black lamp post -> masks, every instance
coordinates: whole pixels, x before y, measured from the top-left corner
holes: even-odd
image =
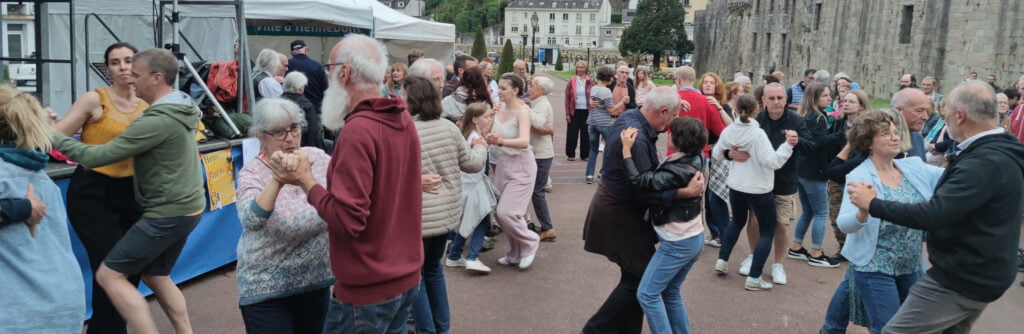
[[[588,71],[591,66],[590,60],[591,62],[591,56],[590,52],[592,47],[592,44],[591,43],[587,43],[587,65]]]
[[[531,66],[530,73],[533,74],[535,73],[535,65],[534,60],[536,41],[536,33],[539,28],[539,19],[535,11],[531,17],[531,23],[533,31],[533,40],[531,44],[531,55],[530,62]]]
[[[527,41],[528,36],[529,38],[529,34],[523,33],[525,34],[521,34],[521,36],[523,40],[523,42],[521,50],[521,55],[520,59],[525,57],[525,48]]]

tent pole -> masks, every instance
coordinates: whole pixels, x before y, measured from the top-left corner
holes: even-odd
[[[222,107],[199,74],[185,56],[183,56],[182,61],[184,65],[189,71],[193,77],[198,79],[195,82],[199,84],[205,94],[212,102],[219,114],[227,123],[235,134],[243,135],[230,118],[227,113]]]

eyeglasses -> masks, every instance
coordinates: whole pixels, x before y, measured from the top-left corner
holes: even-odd
[[[323,69],[324,67],[325,71],[330,72],[331,70],[331,66],[339,65],[343,65],[345,63],[340,63],[340,62],[338,63],[333,63],[323,64]]]
[[[264,134],[272,136],[275,140],[283,140],[290,134],[296,138],[300,136],[302,128],[297,124],[293,123],[288,129],[284,129],[275,131],[263,131]]]
[[[880,132],[878,135],[878,137],[901,137],[901,132],[897,130],[897,131],[890,132],[888,131]]]

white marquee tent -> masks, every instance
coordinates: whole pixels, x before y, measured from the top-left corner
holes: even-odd
[[[375,0],[244,0],[244,7],[250,52],[253,58],[261,48],[271,48],[286,54],[291,40],[302,39],[310,46],[310,57],[322,60],[343,34],[355,32],[368,34],[382,41],[388,49],[390,61],[404,61],[409,50],[415,48],[423,49],[427,55],[449,63],[454,51],[455,25],[416,19],[393,10]],[[75,36],[69,36],[68,6],[64,4],[49,4],[43,12],[44,58],[70,59],[69,38],[75,38],[76,95],[103,86],[101,78],[87,68],[86,62],[102,62],[104,49],[116,40],[98,23],[97,16],[123,41],[131,43],[143,50],[156,46],[156,17],[159,12],[155,1],[75,0]],[[182,41],[181,50],[192,60],[228,60],[233,58],[233,46],[238,35],[234,6],[226,5],[180,5],[180,31],[195,48],[195,53]],[[46,78],[43,89],[46,101],[60,114],[66,113],[73,99],[69,78],[70,68],[68,64],[50,64],[45,67]],[[171,43],[171,24],[165,20],[161,44]],[[170,17],[171,5],[166,5],[164,14]],[[90,76],[88,88],[85,82],[86,75]],[[86,55],[86,41],[90,49]]]

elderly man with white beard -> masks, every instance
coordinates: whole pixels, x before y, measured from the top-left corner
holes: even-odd
[[[421,233],[422,189],[420,184],[421,156],[419,138],[414,124],[403,100],[382,97],[379,88],[387,67],[386,48],[377,41],[363,35],[348,35],[331,50],[331,63],[327,64],[329,87],[325,93],[323,104],[324,125],[334,131],[345,125],[338,138],[328,170],[326,188],[312,178],[309,158],[301,150],[291,154],[276,152],[272,154],[272,170],[282,183],[299,185],[307,194],[309,202],[328,225],[331,267],[336,280],[324,328],[324,333],[357,333],[404,332],[411,304],[418,291],[423,254]],[[357,324],[378,324],[383,328],[369,329]]]

